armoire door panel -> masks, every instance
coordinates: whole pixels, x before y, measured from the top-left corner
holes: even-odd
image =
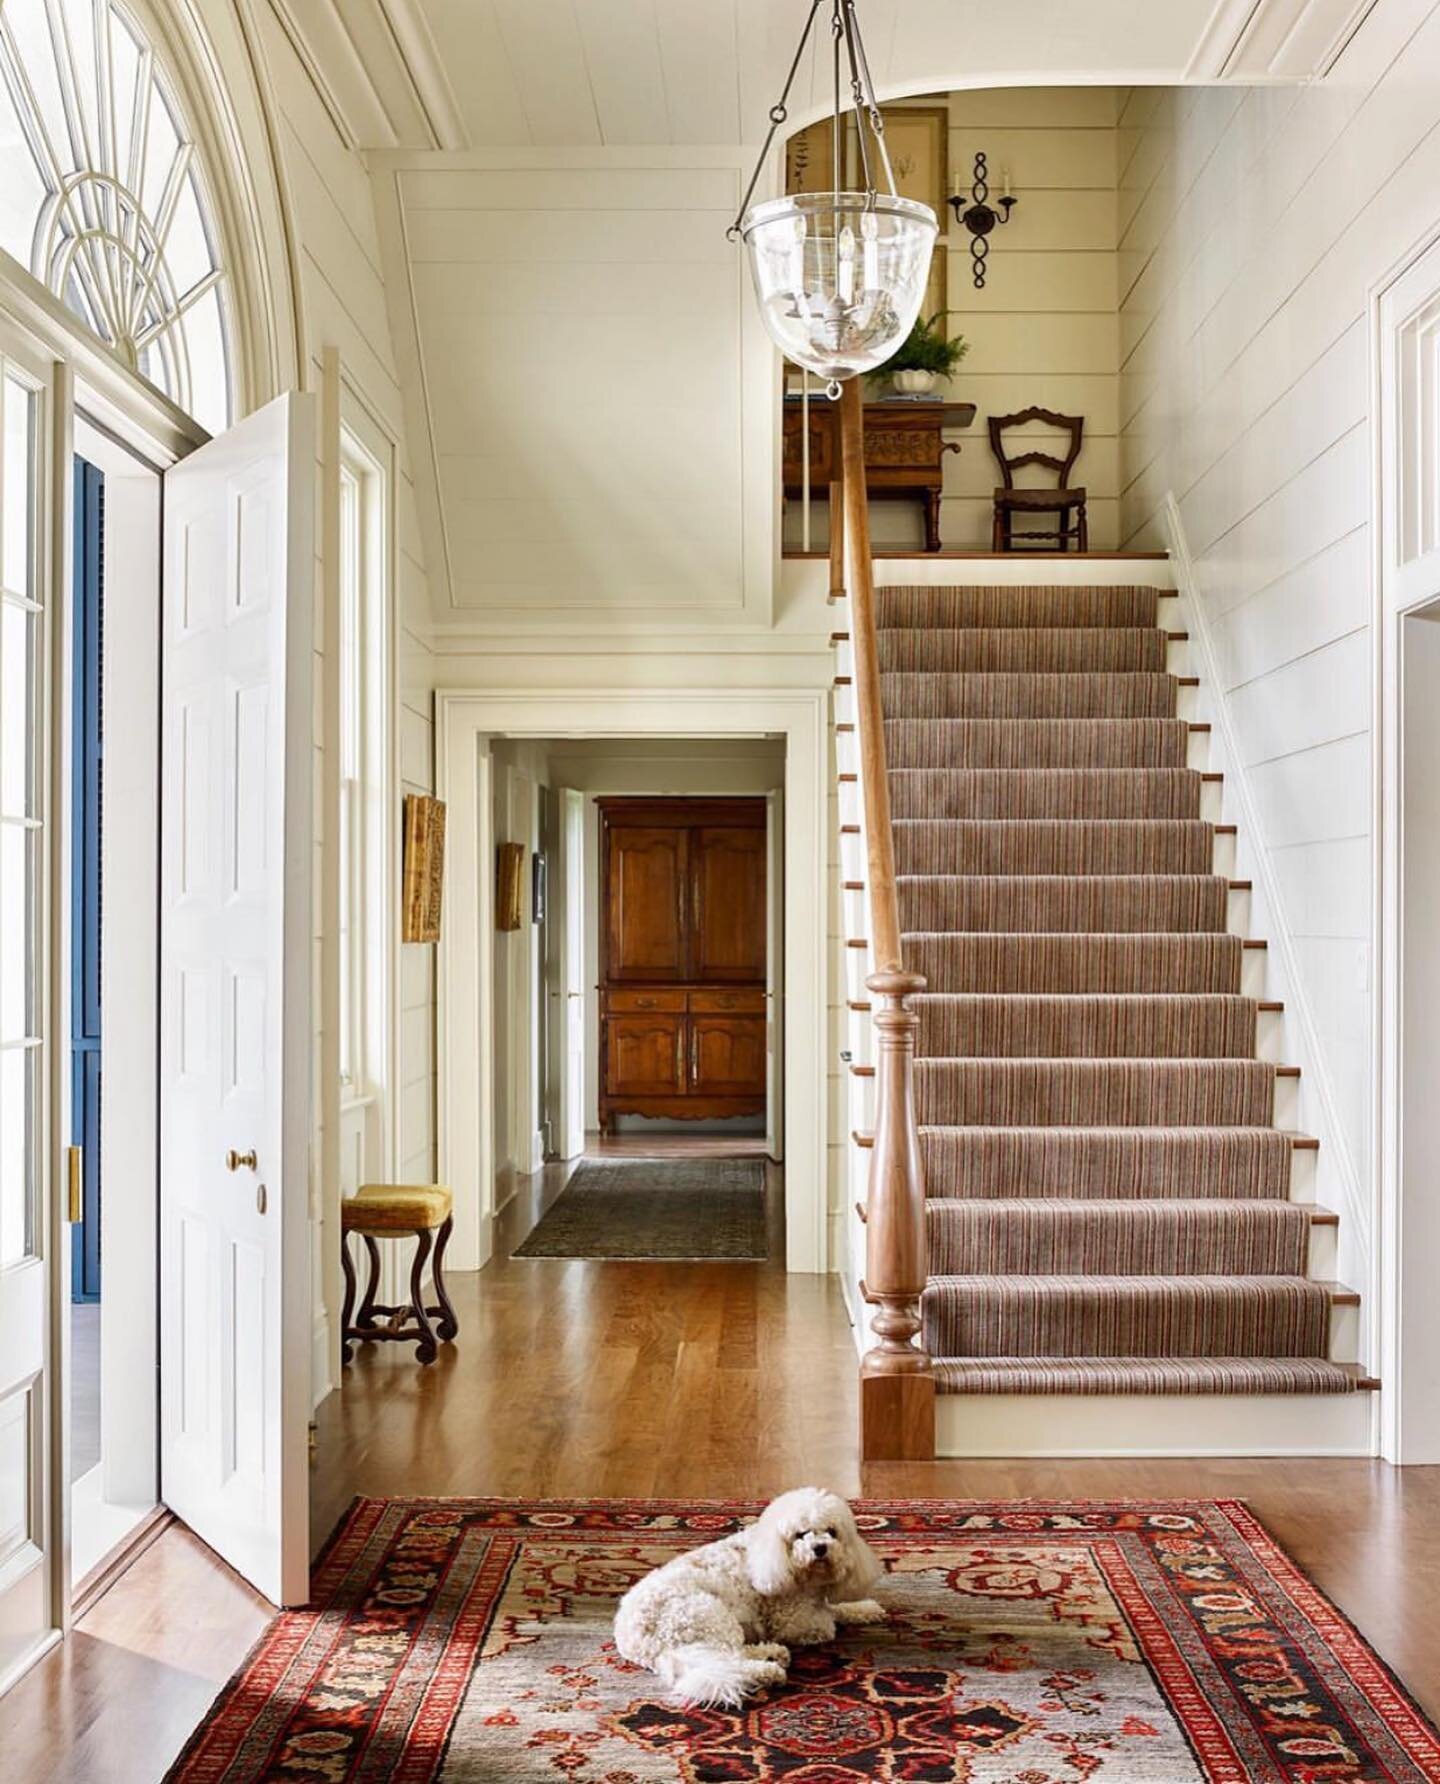
[[[684,1016],[658,1012],[652,1015],[624,1015],[607,1017],[605,1025],[605,1094],[615,1097],[670,1096],[681,1094],[685,1088]]]
[[[766,956],[766,836],[763,827],[703,827],[690,832],[691,925],[690,948],[690,979],[704,983],[764,983]]]
[[[690,1092],[696,1096],[763,1096],[766,1088],[766,1025],[764,1017],[696,1015],[690,1018]]]
[[[687,866],[689,833],[682,828],[618,826],[607,828],[607,971],[610,982],[685,979],[687,959]]]

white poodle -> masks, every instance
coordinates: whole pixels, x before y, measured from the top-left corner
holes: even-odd
[[[682,1554],[640,1580],[621,1599],[615,1621],[616,1646],[625,1659],[654,1671],[681,1704],[737,1707],[755,1691],[785,1682],[791,1647],[830,1642],[839,1626],[883,1622],[885,1610],[866,1595],[883,1573],[882,1564],[860,1536],[849,1507],[837,1494],[801,1487],[772,1501],[756,1522],[730,1536]]]

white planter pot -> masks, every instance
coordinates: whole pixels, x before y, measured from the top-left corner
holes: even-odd
[[[892,374],[892,385],[897,393],[910,396],[926,395],[933,392],[937,383],[937,374],[931,371],[915,370],[900,370]]]

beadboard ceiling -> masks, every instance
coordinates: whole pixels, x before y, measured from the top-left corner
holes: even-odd
[[[753,141],[759,136],[793,51],[808,0],[413,0],[428,26],[472,146],[686,145]],[[1161,81],[1182,79],[1211,21],[1216,0],[1165,0],[1161,5],[1111,0],[864,0],[860,14],[877,87],[884,97],[1001,81]],[[818,111],[824,104],[825,67],[813,56],[798,85],[792,116]],[[824,14],[816,29],[829,48]]]

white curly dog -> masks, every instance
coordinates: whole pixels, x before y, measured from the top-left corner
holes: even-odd
[[[615,1641],[622,1658],[656,1672],[679,1704],[736,1707],[757,1690],[786,1682],[791,1647],[829,1642],[840,1626],[883,1622],[884,1608],[867,1595],[883,1573],[883,1565],[860,1536],[848,1504],[835,1494],[815,1488],[800,1488],[775,1499],[755,1523],[727,1537],[678,1556],[639,1581],[623,1597],[616,1613]]]

